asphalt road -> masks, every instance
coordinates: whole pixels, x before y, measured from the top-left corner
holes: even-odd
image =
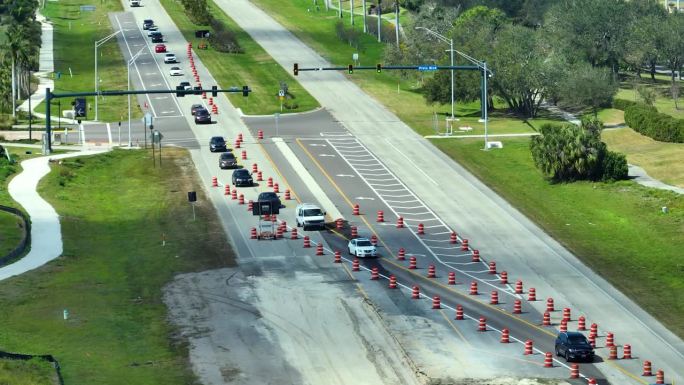
[[[632,343],[639,351],[639,358],[651,359],[657,367],[663,367],[669,377],[681,361],[680,340],[674,339],[658,324],[574,259],[570,254],[471,176],[432,147],[376,102],[361,92],[340,74],[315,74],[301,82],[324,105],[329,106],[334,118],[320,118],[314,131],[306,115],[294,117],[295,123],[282,117],[278,130],[300,127],[310,133],[318,131],[346,136],[302,137],[302,141],[286,140],[287,146],[308,170],[340,212],[347,213],[350,207],[344,198],[374,198],[362,200],[362,211],[370,216],[365,224],[369,232],[375,231],[386,244],[383,255],[402,246],[417,256],[422,253],[420,266],[434,262],[441,280],[449,267],[457,272],[457,281],[463,283],[444,293],[445,304],[460,302],[476,315],[484,312],[497,329],[514,320],[462,294],[466,277],[481,283],[480,291],[497,285],[476,265],[456,265],[467,262],[468,255],[452,249],[443,249],[444,259],[440,262],[433,241],[419,241],[410,228],[398,230],[389,226],[375,226],[373,213],[379,207],[385,207],[386,220],[392,221],[399,205],[408,206],[414,203],[410,195],[390,203],[387,195],[405,195],[401,189],[412,193],[427,210],[409,208],[406,214],[426,221],[429,210],[449,228],[470,239],[472,247],[480,248],[485,261],[496,260],[498,270],[508,269],[512,280],[520,278],[528,285],[537,287],[539,298],[554,297],[557,307],[572,307],[575,319],[577,308],[587,314],[588,322],[598,320],[601,332],[607,323],[616,332],[619,343]],[[286,179],[302,197],[315,195],[301,176],[287,171],[287,162],[266,144],[262,145],[279,169],[270,167],[271,158],[260,154],[259,145],[244,130],[244,125],[226,98],[217,99],[220,114],[214,118],[218,124],[202,127],[194,126],[188,116],[183,116],[203,149],[191,151],[201,177],[206,181],[217,175],[225,181],[229,174],[217,170],[215,154],[208,154],[204,148],[210,136],[219,134],[233,139],[238,132],[245,132],[249,148],[248,163],[257,162],[270,175]],[[256,13],[249,3],[235,1],[219,1],[226,11],[251,34],[287,69],[294,62],[323,63],[321,59],[263,15]],[[255,256],[279,252],[278,242],[262,242],[256,247],[248,237],[248,227],[230,227],[225,223],[237,223],[232,202],[221,200],[221,192],[214,189],[211,194],[223,223],[241,257],[255,266],[268,262]],[[185,43],[166,15],[153,2],[135,11],[137,25],[145,18],[153,17],[166,36],[172,52],[184,52]],[[612,383],[646,383],[637,376],[627,377],[618,367],[626,366],[629,372],[638,373],[640,359],[629,362],[597,364]],[[379,261],[382,268],[397,275],[401,280],[420,279],[412,272],[406,272],[399,263],[389,258]],[[539,338],[540,347],[548,352],[548,333],[533,325],[509,326]],[[530,323],[538,322],[541,302],[522,304]],[[194,96],[178,100],[181,111],[188,111],[190,104],[201,100]],[[198,71],[205,85],[215,84],[206,70],[200,64]],[[498,287],[505,310],[511,299],[505,286]],[[248,200],[265,188],[261,186],[243,190]],[[351,183],[348,179],[373,178],[379,179],[373,184]],[[425,290],[445,290],[441,286],[424,282]],[[308,146],[309,156],[303,151],[305,141],[326,146]],[[333,238],[323,235],[333,248],[341,247]],[[586,365],[582,372],[593,374],[594,366]],[[431,233],[427,236],[443,242],[442,235]],[[340,132],[340,123],[353,137]],[[292,214],[285,209],[284,217],[292,219]],[[260,128],[268,129],[268,121],[263,121]],[[331,162],[334,156],[344,161]],[[402,182],[393,184],[392,177]],[[355,160],[353,151],[360,151]],[[389,139],[386,132],[394,133]]]
[[[542,360],[541,355],[545,352],[553,352],[561,310],[557,308],[552,317],[553,327],[541,327],[542,314],[527,304],[526,295],[515,294],[511,284],[501,284],[500,274],[489,274],[489,257],[472,263],[473,251],[469,247],[463,250],[463,239],[459,237],[458,243],[452,244],[450,240],[452,229],[448,226],[349,132],[331,119],[326,110],[294,117],[282,117],[278,125],[279,136],[303,166],[304,170],[292,166],[283,154],[283,149],[271,140],[275,134],[272,118],[245,118],[254,137],[261,128],[267,137],[261,145],[279,167],[281,178],[294,190],[301,201],[317,203],[329,213],[331,209],[317,199],[301,176],[305,172],[310,173],[346,221],[345,229],[340,232],[349,237],[350,226],[357,226],[361,236],[378,236],[381,259],[361,259],[361,265],[369,269],[376,267],[384,278],[394,275],[406,289],[403,296],[395,296],[391,308],[413,314],[412,304],[405,304],[411,289],[416,284],[428,299],[435,295],[439,295],[452,316],[456,305],[462,305],[466,316],[473,317],[460,330],[472,343],[490,347],[492,343],[498,345],[499,331],[506,327],[519,342],[531,339],[535,342],[537,360]],[[347,256],[347,240],[332,232],[321,232],[330,249],[341,251],[349,261],[354,257]],[[368,272],[356,273],[368,292],[386,291],[387,280],[378,284],[368,280]],[[607,384],[603,375],[594,365],[581,364],[581,374]],[[478,335],[474,321],[485,315],[490,333],[486,338]],[[562,377],[570,370],[563,360],[557,360],[555,376]],[[516,316],[512,313],[514,299],[523,300],[523,314]],[[496,306],[488,304],[491,291],[498,291],[500,305]],[[435,266],[436,279],[427,279],[426,273],[429,265]],[[506,351],[502,353],[526,358],[521,344],[517,353]],[[361,216],[353,216],[352,209],[354,202],[361,206]],[[472,282],[477,282],[479,295],[468,294]],[[456,285],[448,285],[448,272],[456,273]],[[408,269],[411,256],[417,259],[417,270]],[[399,248],[404,248],[406,253],[404,262],[397,259]],[[404,218],[405,228],[397,228],[396,224],[399,214]],[[378,209],[384,212],[384,223],[376,222]],[[417,235],[418,223],[424,224],[425,235]],[[304,116],[308,124],[298,124]],[[569,322],[570,331],[577,322]],[[509,282],[514,283],[515,277],[508,277]],[[542,370],[538,375],[550,375]],[[328,124],[320,124],[327,119]]]
[[[298,81],[332,114],[331,125],[341,124],[352,134],[430,209],[450,227],[469,240],[472,247],[479,249],[487,260],[495,260],[497,264],[527,285],[536,287],[540,298],[553,297],[559,307],[569,307],[575,312],[586,314],[588,321],[598,323],[600,329],[613,331],[620,344],[629,343],[639,354],[640,360],[608,362],[599,366],[611,381],[617,383],[648,383],[648,379],[641,378],[641,360],[649,360],[678,382],[683,381],[677,371],[684,358],[684,342],[580,262],[573,255],[465,170],[418,135],[378,102],[364,93],[341,73],[328,72],[322,73],[308,72],[299,74]],[[290,71],[295,61],[302,67],[328,66],[326,61],[253,4],[243,0],[217,0],[217,4],[257,41],[277,62]],[[300,115],[294,126],[309,127],[305,115]],[[542,312],[544,304],[540,301],[530,306]]]

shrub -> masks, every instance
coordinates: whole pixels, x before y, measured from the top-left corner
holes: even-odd
[[[602,179],[605,181],[622,180],[628,178],[628,167],[626,158],[624,154],[619,153],[611,151],[607,151],[603,159],[602,171],[603,171]]]
[[[623,111],[627,108],[632,106],[638,104],[637,102],[624,99],[614,99],[612,105],[612,107],[616,109],[623,110]]]
[[[219,52],[236,53],[243,53],[244,51],[240,45],[233,31],[229,30],[220,20],[213,19],[210,24],[213,30],[208,39],[213,48]]]
[[[653,107],[640,104],[636,104],[625,109],[625,123],[634,130],[644,135],[659,141],[680,143],[684,143],[684,119],[676,119],[669,115],[660,113]]]

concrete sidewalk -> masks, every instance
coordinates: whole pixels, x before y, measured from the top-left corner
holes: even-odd
[[[36,190],[38,181],[50,171],[48,161],[54,159],[61,159],[85,155],[92,155],[101,153],[107,150],[88,150],[79,152],[42,157],[25,160],[21,163],[23,171],[11,180],[8,186],[8,190],[12,198],[24,208],[31,220],[31,250],[27,255],[13,264],[0,268],[0,281],[16,275],[21,274],[39,267],[58,257],[62,254],[63,247],[59,217],[54,208],[39,195]]]

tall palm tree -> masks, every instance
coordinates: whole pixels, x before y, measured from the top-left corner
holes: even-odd
[[[16,100],[19,98],[17,81],[19,72],[17,66],[21,64],[21,69],[24,70],[32,49],[31,43],[27,37],[27,29],[21,24],[11,23],[6,32],[7,38],[7,44],[11,61],[12,93],[12,116],[16,118]]]

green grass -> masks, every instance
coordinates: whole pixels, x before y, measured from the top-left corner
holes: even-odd
[[[360,46],[358,49],[339,39],[335,32],[335,23],[339,19],[336,11],[332,10],[326,12],[322,6],[319,12],[306,12],[311,6],[311,2],[306,0],[294,0],[286,3],[276,0],[256,0],[253,2],[264,10],[327,60],[334,64],[343,66],[352,63],[352,53],[359,53],[360,65],[371,65],[384,62],[383,57],[384,44],[379,44],[374,36],[362,34]],[[421,135],[435,135],[434,116],[437,115],[437,132],[445,132],[446,117],[450,115],[451,105],[428,105],[420,91],[422,85],[420,80],[404,80],[386,70],[379,74],[374,71],[357,71],[347,77],[375,98]],[[561,122],[557,117],[547,116],[543,111],[538,118],[526,121],[506,113],[503,104],[495,100],[495,108],[501,109],[491,113],[487,133],[496,134],[533,132],[543,123],[552,121]],[[484,133],[484,124],[478,122],[480,106],[479,101],[470,103],[456,102],[456,114],[459,119],[453,130],[455,134],[467,134],[480,135]],[[360,16],[354,28],[361,32],[363,27]],[[474,130],[461,132],[458,126],[470,126]],[[344,17],[343,21],[347,27],[351,27],[349,17]],[[306,66],[306,62],[299,65]]]
[[[7,255],[11,251],[20,243],[23,231],[19,227],[22,223],[21,219],[15,215],[4,211],[0,211],[0,257]]]
[[[544,180],[533,164],[528,147],[529,139],[504,139],[504,149],[484,152],[480,140],[463,140],[433,141],[438,147],[465,167],[567,247],[585,263],[679,335],[684,337],[684,305],[678,295],[655,295],[654,293],[680,293],[684,291],[684,253],[684,197],[671,192],[646,188],[629,181],[614,183],[598,183],[582,182],[567,184],[550,184]],[[663,206],[670,207],[670,214],[660,213]]]
[[[281,80],[288,84],[288,92],[295,98],[286,100],[284,104],[298,107],[290,109],[284,108],[282,112],[297,112],[313,110],[319,106],[318,102],[295,81],[292,76],[265,52],[254,40],[220,9],[213,2],[209,2],[211,12],[215,17],[223,22],[235,33],[238,40],[245,53],[241,54],[232,54],[219,52],[210,47],[206,50],[194,50],[210,71],[221,87],[249,85],[253,91],[249,97],[244,97],[240,94],[230,94],[229,99],[234,106],[241,108],[245,114],[271,114],[280,111],[280,102],[278,95]],[[194,31],[205,27],[192,24],[180,3],[175,0],[160,0],[162,4],[183,34],[187,41],[191,41],[196,48],[201,40],[194,37]]]
[[[13,360],[4,360],[0,359],[0,384],[5,385],[54,385],[58,384],[55,370],[52,364],[43,360],[35,358],[27,361]]]
[[[60,217],[65,249],[61,257],[45,266],[17,277],[0,282],[0,350],[37,354],[52,354],[60,361],[66,384],[194,384],[185,343],[175,338],[176,332],[166,321],[167,311],[162,299],[162,288],[176,274],[231,265],[233,257],[216,217],[202,190],[198,190],[198,221],[192,221],[192,212],[186,200],[186,193],[200,185],[186,150],[166,149],[162,168],[152,168],[151,154],[143,151],[116,151],[102,155],[64,161],[62,165],[53,165],[53,171],[39,184],[39,192],[54,206]],[[69,309],[70,317],[65,321],[62,314],[63,309]],[[161,234],[166,234],[167,244],[161,247]]]
[[[123,10],[121,3],[117,1],[61,0],[57,2],[46,1],[46,6],[42,11],[54,24],[54,38],[55,72],[61,72],[61,79],[55,79],[55,91],[64,92],[94,91],[94,42],[111,34],[113,30],[107,15],[110,12],[119,12]],[[99,90],[123,90],[127,89],[126,64],[115,37],[98,48],[98,74],[101,80]],[[120,121],[127,113],[126,98],[122,96],[99,98],[99,119],[103,121]],[[87,97],[88,110],[87,119],[94,119],[94,97]],[[79,12],[80,5],[96,5],[96,10],[92,12]],[[61,110],[71,109],[71,99],[62,99]],[[51,116],[62,115],[54,101]],[[134,107],[133,118],[142,117],[142,111]],[[45,103],[43,102],[34,111],[45,113]],[[73,78],[69,70],[73,73]]]
[[[670,95],[670,87],[669,76],[665,79],[658,78],[657,83],[652,83],[649,77],[648,81],[644,78],[641,82],[641,84],[650,88],[654,88],[658,92],[658,96],[653,105],[661,112],[680,119],[684,119],[684,83],[680,81],[680,96],[678,101],[679,109],[676,108],[674,101]],[[633,82],[624,82],[615,97],[628,100],[643,101],[633,87]]]
[[[604,131],[602,135],[603,141],[606,142],[610,150],[618,151],[626,155],[629,163],[635,164],[645,169],[649,175],[666,183],[684,188],[684,154],[684,144],[676,143],[659,142],[638,133],[629,128],[620,128],[622,129]]]

